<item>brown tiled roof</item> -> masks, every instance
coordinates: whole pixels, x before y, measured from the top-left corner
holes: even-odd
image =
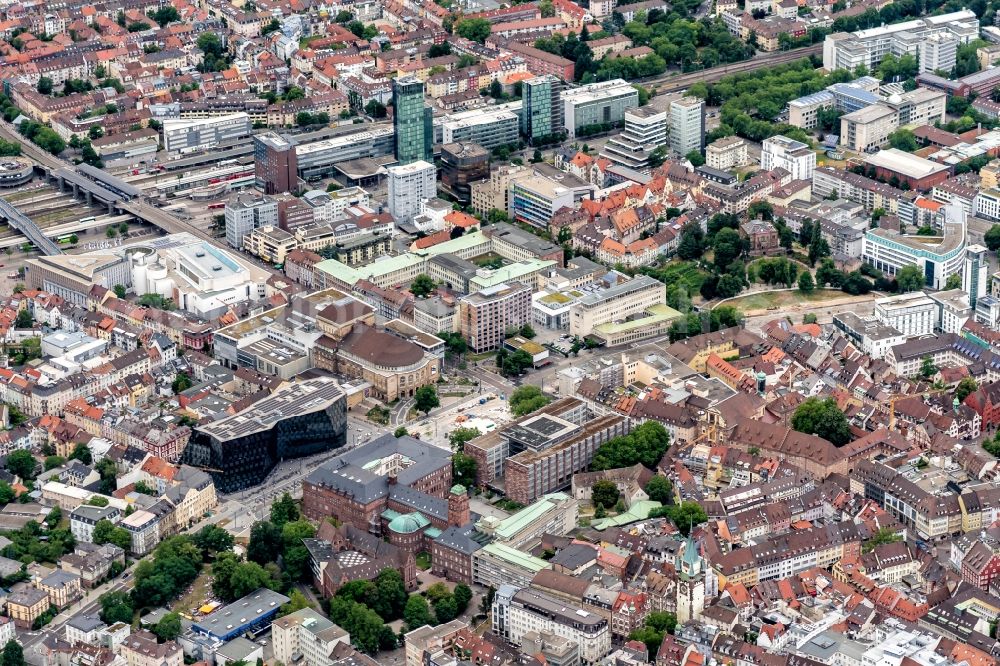
[[[340,344],[340,349],[353,355],[384,367],[398,367],[407,366],[417,363],[423,358],[423,352],[417,345],[396,336],[362,325],[358,325],[353,328]]]

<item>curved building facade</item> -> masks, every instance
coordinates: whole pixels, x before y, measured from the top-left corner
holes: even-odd
[[[253,404],[250,408],[231,417],[196,428],[182,456],[183,462],[209,471],[218,490],[226,493],[238,491],[261,483],[278,463],[284,459],[308,456],[324,451],[338,449],[346,445],[346,396],[336,381],[328,378],[318,378],[283,387],[270,396]]]
[[[943,218],[939,226],[943,229],[943,237],[910,236],[883,229],[871,229],[864,236],[862,260],[891,277],[905,266],[916,265],[924,272],[926,287],[939,290],[944,288],[949,275],[963,273],[967,245],[965,220],[966,215],[960,203],[952,202],[942,209]]]
[[[0,188],[7,188],[19,186],[28,182],[32,179],[34,172],[34,164],[29,160],[17,157],[5,157],[0,160]]]

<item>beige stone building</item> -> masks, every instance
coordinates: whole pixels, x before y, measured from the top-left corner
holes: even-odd
[[[647,276],[639,275],[629,281],[615,285],[603,290],[588,293],[573,306],[570,319],[570,334],[582,337],[591,334],[597,326],[609,322],[625,320],[631,315],[645,312],[648,307],[665,303],[665,286],[659,281]]]
[[[530,174],[530,170],[525,167],[516,165],[504,165],[491,172],[490,178],[471,183],[472,201],[472,207],[475,212],[485,217],[491,209],[498,209],[506,212],[509,208],[509,192],[511,179],[517,176]]]
[[[30,629],[35,621],[50,607],[49,595],[44,590],[26,585],[13,589],[7,598],[7,614],[19,628]]]
[[[217,506],[218,502],[214,483],[211,477],[203,471],[182,464],[178,469],[173,479],[173,484],[166,489],[164,494],[175,507],[173,518],[173,522],[177,529],[184,529],[199,520],[206,514]]]
[[[63,570],[56,570],[36,582],[37,588],[47,594],[51,605],[61,608],[65,607],[80,597],[82,593],[80,576]]]
[[[520,327],[531,320],[531,287],[519,282],[511,282],[492,287],[463,297],[459,305],[459,325],[462,336],[466,339],[471,350],[478,353],[499,348],[505,332],[508,328]]]
[[[880,104],[876,104],[845,115],[841,117],[841,145],[859,152],[864,152],[873,147],[880,147],[888,142],[889,137],[899,126],[899,115],[896,110],[888,106]]]
[[[264,226],[253,230],[244,237],[244,250],[253,255],[259,257],[263,260],[277,264],[283,264],[288,253],[298,247],[298,242],[295,236],[287,231],[273,226]]]
[[[727,171],[731,169],[741,167],[749,163],[748,145],[744,139],[734,136],[719,138],[707,146],[705,156],[707,166],[717,169]]]
[[[368,325],[358,324],[353,327],[351,332],[338,341],[328,336],[319,339],[314,350],[314,356],[317,367],[364,380],[371,384],[373,397],[386,401],[392,401],[400,397],[412,397],[418,387],[435,383],[440,375],[440,358],[425,354],[421,347],[400,337],[375,329]]]

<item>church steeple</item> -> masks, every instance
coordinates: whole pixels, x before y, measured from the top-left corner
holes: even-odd
[[[702,559],[697,544],[693,538],[689,533],[684,545],[680,566],[680,572],[689,577],[694,577],[699,575],[702,570]]]

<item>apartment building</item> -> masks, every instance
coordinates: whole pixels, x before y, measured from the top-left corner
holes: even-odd
[[[897,110],[885,105],[876,104],[845,115],[841,117],[841,145],[858,152],[866,152],[872,149],[881,147],[887,143],[891,134],[899,127],[899,115]]]
[[[266,226],[253,229],[243,237],[243,250],[267,262],[278,264],[283,264],[288,254],[299,246],[295,235],[278,227],[270,226]]]
[[[34,622],[51,606],[48,592],[26,584],[21,584],[12,588],[6,599],[7,614],[17,627],[28,630],[32,628]]]
[[[227,243],[232,247],[243,250],[245,238],[255,229],[266,227],[277,228],[279,223],[278,210],[278,202],[273,198],[265,195],[245,194],[239,194],[225,205],[225,223]]]
[[[693,151],[701,152],[704,148],[705,130],[705,105],[704,100],[692,97],[684,97],[671,103],[669,111],[670,148],[672,153],[682,157]]]
[[[78,543],[93,543],[93,529],[100,520],[107,520],[115,524],[120,518],[122,513],[117,507],[111,506],[100,507],[82,504],[73,510],[70,516],[70,525],[72,534]]]
[[[764,140],[762,147],[761,160],[762,169],[766,171],[781,168],[789,172],[793,180],[811,180],[816,164],[816,153],[804,143],[779,135]]]
[[[332,666],[336,660],[332,654],[337,645],[350,645],[350,636],[346,631],[311,608],[306,608],[277,619],[272,624],[272,641],[275,659],[285,664],[300,663],[304,666]]]
[[[717,170],[725,171],[744,166],[749,163],[748,145],[744,139],[734,136],[730,136],[718,139],[706,147],[705,157],[707,166]]]
[[[824,166],[816,168],[813,173],[813,194],[817,197],[827,197],[833,195],[862,205],[868,212],[880,208],[890,214],[899,214],[902,218],[902,209],[906,194],[900,189],[861,175]]]
[[[436,166],[420,159],[407,164],[388,167],[388,211],[397,222],[407,222],[421,212],[423,202],[436,196]]]
[[[506,330],[524,325],[531,321],[531,299],[532,289],[527,285],[517,282],[502,284],[462,297],[459,302],[459,328],[462,335],[468,342],[470,349],[477,353],[493,350],[500,347]]]
[[[155,635],[145,630],[141,630],[131,634],[121,646],[120,654],[125,660],[128,666],[184,666],[184,655],[180,645],[174,642],[159,643]]]

